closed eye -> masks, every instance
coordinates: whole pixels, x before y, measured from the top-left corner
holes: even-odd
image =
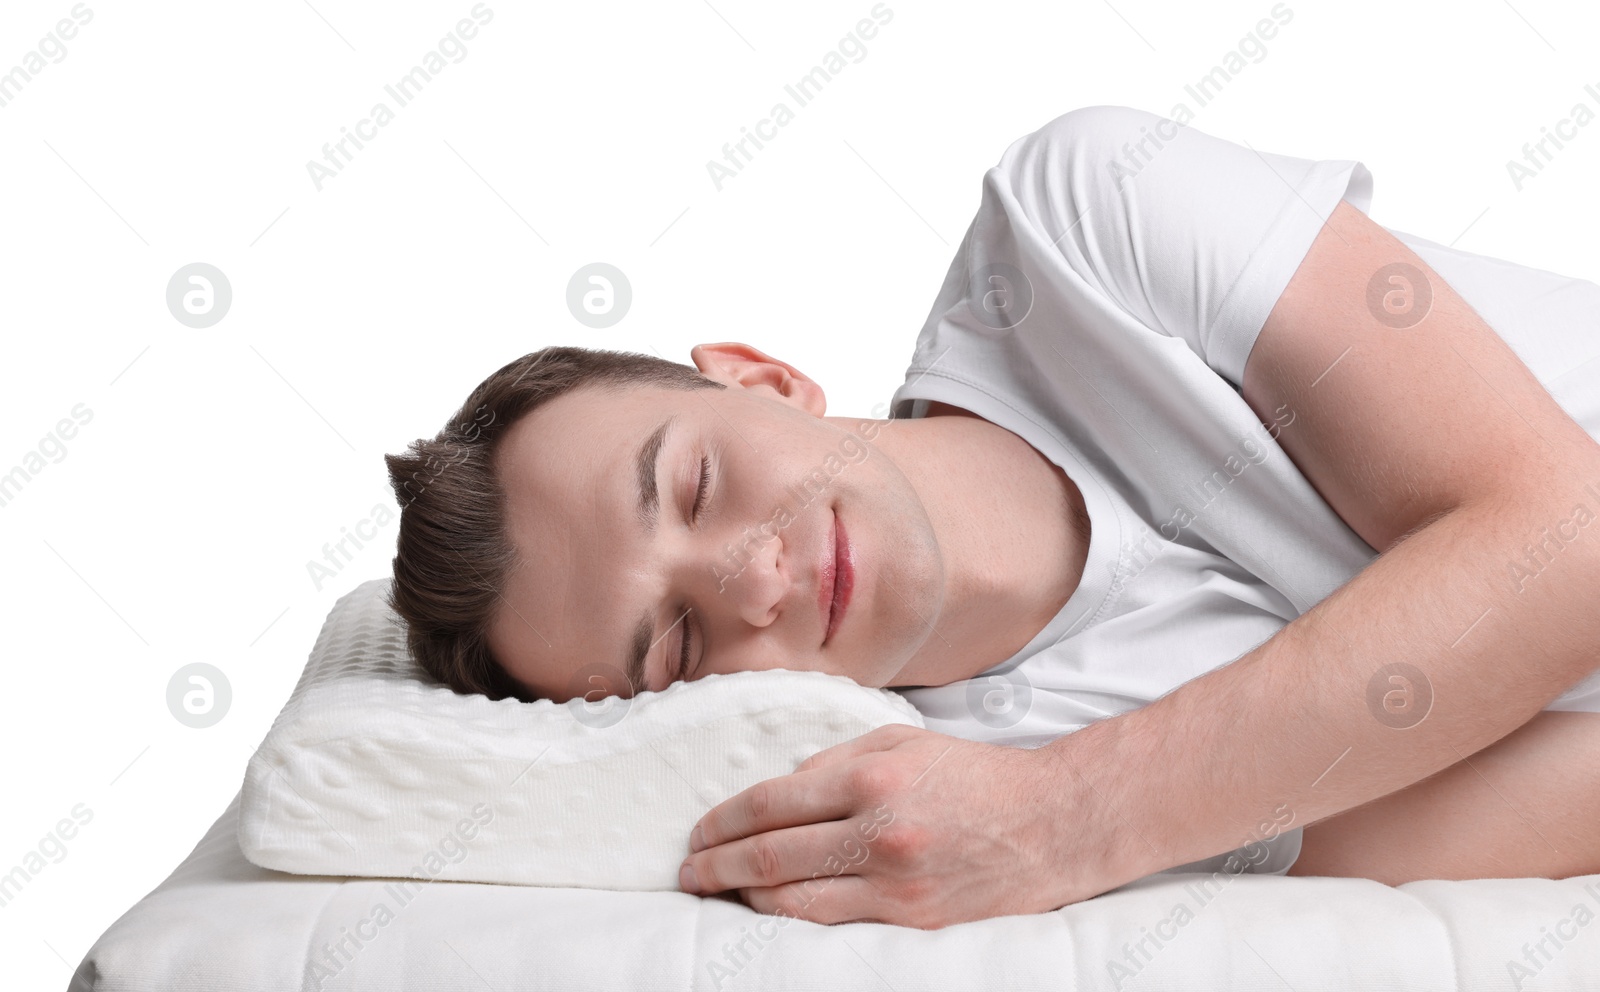
[[[676,676],[677,681],[685,681],[688,675],[692,629],[686,618],[682,638],[681,657],[680,664]],[[692,611],[686,611],[686,614],[692,614]]]
[[[709,485],[709,457],[703,455],[701,461],[701,471],[699,483],[691,512],[691,521],[697,520],[702,509]]]

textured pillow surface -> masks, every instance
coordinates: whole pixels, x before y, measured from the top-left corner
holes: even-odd
[[[790,773],[807,756],[886,724],[924,725],[920,714],[899,695],[831,674],[781,670],[719,674],[622,699],[522,702],[459,694],[427,677],[406,650],[403,624],[385,605],[390,578],[365,582],[339,600],[326,619],[302,676],[246,770],[237,836],[246,858],[262,867],[300,874],[435,879],[627,890],[676,890],[691,828],[713,806],[762,780]]]

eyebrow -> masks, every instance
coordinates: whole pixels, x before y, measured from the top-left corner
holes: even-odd
[[[676,417],[668,417],[645,439],[638,449],[635,458],[635,474],[638,496],[637,513],[648,534],[653,534],[659,513],[659,495],[657,483],[656,461]],[[635,625],[625,664],[625,670],[632,690],[641,690],[644,684],[644,667],[647,654],[653,643],[652,636],[654,624],[653,611],[647,607]]]
[[[637,513],[647,532],[653,533],[659,509],[659,501],[656,474],[656,461],[664,445],[670,429],[676,418],[668,417],[645,439],[638,449],[635,460],[638,500]]]

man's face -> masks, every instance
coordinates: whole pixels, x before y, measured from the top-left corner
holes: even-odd
[[[926,509],[907,477],[869,438],[894,427],[848,418],[825,418],[821,389],[794,369],[744,345],[702,345],[691,353],[704,374],[728,384],[726,389],[583,386],[557,397],[517,421],[502,439],[495,467],[508,495],[508,527],[523,565],[509,577],[489,645],[510,674],[539,695],[555,701],[662,690],[677,680],[687,640],[687,679],[745,670],[782,669],[829,672],[874,688],[889,685],[930,634],[944,597],[944,565]],[[849,546],[855,577],[848,607],[824,644],[832,590],[822,591],[824,562],[832,561],[836,523]],[[626,673],[638,645],[646,645],[640,679],[630,686]],[[669,425],[643,466],[648,480],[641,485],[640,452],[665,422]],[[641,511],[641,495],[654,485],[654,512]],[[709,475],[697,516],[691,519],[704,468]]]

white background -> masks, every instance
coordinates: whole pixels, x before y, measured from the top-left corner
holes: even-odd
[[[1294,17],[1205,107],[1186,91],[1271,13],[1273,2],[885,3],[894,17],[806,107],[784,93],[873,9],[869,0],[778,5],[742,0],[532,6],[487,0],[494,19],[403,109],[384,92],[471,12],[472,2],[385,4],[364,0],[119,5],[89,0],[92,21],[0,110],[0,336],[0,476],[12,470],[80,402],[94,417],[0,512],[0,585],[5,647],[0,874],[11,871],[80,802],[94,818],[0,913],[0,954],[9,988],[62,988],[95,938],[184,858],[240,787],[245,761],[285,702],[333,601],[360,582],[389,572],[394,521],[319,590],[306,564],[392,498],[381,456],[436,431],[482,378],[514,357],[555,342],[625,349],[682,360],[697,341],[745,340],[807,372],[828,390],[831,414],[870,416],[902,380],[913,342],[979,200],[981,176],[1012,140],[1076,106],[1121,103],[1168,115],[1184,101],[1197,129],[1279,154],[1364,161],[1375,177],[1372,216],[1392,229],[1569,275],[1600,281],[1600,121],[1587,127],[1518,192],[1505,166],[1582,101],[1600,111],[1600,14],[1589,4],[1526,0],[1415,4],[1287,0]],[[584,327],[566,309],[567,279],[593,260],[618,265],[633,283],[632,310],[607,330]],[[168,278],[195,260],[218,266],[233,284],[232,310],[207,330],[180,325],[164,305]],[[166,686],[178,667],[203,660],[226,672],[232,707],[215,727],[191,730],[167,711]],[[74,4],[8,0],[0,10],[0,73],[21,62]],[[719,193],[705,166],[782,99],[796,115]],[[396,115],[319,193],[305,167],[382,100]]]

